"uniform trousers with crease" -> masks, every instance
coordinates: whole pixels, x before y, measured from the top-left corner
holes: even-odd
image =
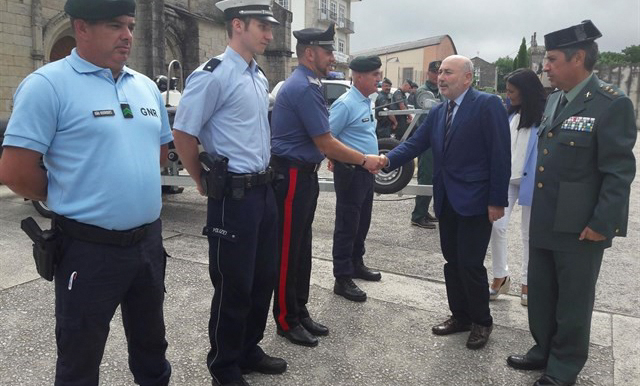
[[[209,249],[209,273],[214,288],[209,325],[209,336],[211,347],[207,359],[207,364],[213,378],[222,384],[242,379],[241,368],[247,367],[260,361],[265,354],[258,344],[263,338],[276,276],[277,209],[271,184],[246,189],[243,199],[234,199],[227,197],[220,199],[208,198],[207,226],[217,231],[208,235]]]
[[[355,266],[363,264],[363,257],[365,253],[365,240],[370,226],[373,198],[374,176],[361,166],[351,165],[335,162],[334,167],[334,183],[336,198],[336,215],[333,239],[333,272],[335,277],[352,277]]]
[[[307,309],[312,263],[312,225],[319,195],[319,187],[317,173],[302,170],[292,166],[276,166],[276,172],[285,178],[275,186],[276,200],[278,204],[280,237],[278,247],[279,260],[278,264],[279,272],[274,298],[273,313],[277,327],[284,331],[288,331],[300,324],[300,319],[310,317]]]

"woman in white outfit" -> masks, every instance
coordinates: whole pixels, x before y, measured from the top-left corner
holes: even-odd
[[[492,256],[493,280],[489,288],[491,300],[495,300],[498,296],[509,291],[511,281],[509,274],[507,259],[507,231],[509,219],[516,202],[521,206],[522,214],[521,229],[523,246],[522,267],[522,288],[521,303],[527,306],[527,277],[529,254],[529,224],[531,209],[537,152],[537,133],[544,109],[546,95],[543,87],[537,75],[529,69],[517,69],[505,77],[508,97],[510,101],[509,114],[511,137],[511,179],[508,191],[509,206],[505,210],[504,216],[499,220],[493,223],[492,233],[490,243]]]

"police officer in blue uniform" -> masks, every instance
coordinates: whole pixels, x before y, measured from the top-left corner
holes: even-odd
[[[4,142],[5,150],[0,163],[0,180],[20,195],[35,200],[44,200],[55,214],[52,225],[55,236],[46,242],[54,249],[55,271],[57,365],[54,385],[98,385],[100,364],[114,311],[120,306],[128,344],[129,364],[136,383],[143,385],[169,385],[171,368],[165,356],[167,345],[163,315],[164,281],[166,258],[162,244],[160,213],[161,208],[160,161],[166,160],[167,144],[172,139],[166,110],[155,84],[145,76],[125,66],[132,45],[135,10],[134,0],[67,0],[65,10],[71,18],[77,45],[69,56],[40,68],[25,79],[16,92],[13,112]],[[126,186],[126,190],[113,190],[115,184]],[[42,155],[47,172],[38,165]]]
[[[328,334],[328,328],[314,321],[310,316],[307,308],[311,267],[312,238],[311,231],[319,190],[317,170],[325,157],[374,169],[379,161],[377,155],[366,155],[344,145],[331,135],[326,104],[322,92],[322,84],[319,78],[327,76],[335,61],[333,54],[335,25],[331,24],[327,30],[312,28],[294,31],[297,42],[296,49],[299,65],[285,82],[278,93],[272,113],[272,165],[278,174],[284,176],[284,180],[276,185],[276,198],[278,203],[280,236],[279,245],[279,276],[274,297],[274,316],[277,326],[277,333],[295,344],[315,347],[319,342],[315,336]]]
[[[266,355],[258,344],[262,340],[276,276],[277,226],[277,208],[271,183],[273,175],[269,169],[270,151],[270,136],[268,118],[268,81],[254,59],[254,55],[263,53],[268,43],[273,39],[272,26],[279,23],[273,16],[269,0],[224,0],[215,5],[224,12],[229,43],[224,53],[204,63],[189,76],[174,123],[175,144],[183,163],[196,183],[199,191],[208,196],[207,224],[203,231],[209,242],[209,272],[214,289],[209,326],[210,349],[207,359],[213,385],[247,385],[242,374],[254,371],[264,373],[277,374],[286,371],[287,364],[284,360]],[[198,138],[206,153],[201,155],[209,171],[204,173],[198,154]]]
[[[370,226],[373,198],[374,175],[361,166],[336,161],[333,167],[336,198],[336,215],[333,239],[333,271],[335,278],[334,293],[356,302],[366,301],[366,293],[353,282],[353,277],[371,281],[380,281],[381,274],[366,267],[363,260],[365,252],[365,240]],[[368,96],[376,92],[381,75],[381,59],[377,56],[360,56],[353,59],[349,65],[352,72],[352,87],[331,105],[329,121],[332,134],[341,142],[364,153],[371,154],[378,154],[378,146],[370,100]]]

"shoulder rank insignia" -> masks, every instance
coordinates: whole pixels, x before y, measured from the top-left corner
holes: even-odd
[[[312,76],[307,76],[307,78],[310,84],[314,84],[318,86],[319,87],[323,86],[318,78],[310,77]]]
[[[593,127],[595,123],[595,118],[591,117],[572,116],[565,120],[562,124],[561,129],[564,130],[580,131],[585,132],[593,132]]]
[[[204,71],[213,72],[217,66],[221,63],[221,60],[217,59],[218,58],[213,58],[206,63],[203,69]]]
[[[613,87],[612,86],[605,83],[601,83],[600,85],[601,89],[609,94],[614,96],[618,96],[619,94],[619,92]]]

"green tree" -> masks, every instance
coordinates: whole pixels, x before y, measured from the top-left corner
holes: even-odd
[[[631,45],[633,46],[629,46],[622,50],[622,52],[629,63],[640,63],[640,45]]]
[[[601,64],[610,66],[628,64],[628,62],[625,55],[621,53],[613,52],[603,52],[599,54],[598,63]]]
[[[496,67],[497,71],[497,92],[504,92],[506,88],[506,85],[504,80],[504,76],[511,72],[513,67],[514,60],[508,56],[499,58],[493,63]]]
[[[514,60],[512,69],[515,70],[521,68],[529,68],[529,59],[526,44],[525,38],[523,37],[518,53],[515,59]]]

